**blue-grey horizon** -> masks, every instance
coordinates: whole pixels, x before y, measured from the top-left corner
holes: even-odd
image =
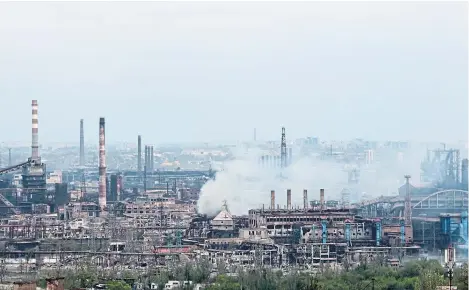
[[[280,128],[285,125],[289,139],[307,136],[317,136],[327,139],[350,139],[358,137],[376,140],[449,141],[468,140],[468,4],[463,2],[160,2],[1,2],[0,7],[0,121],[1,142],[14,141],[31,142],[31,99],[38,99],[40,143],[79,141],[79,121],[85,119],[84,135],[87,144],[98,144],[98,117],[106,117],[106,139],[109,144],[121,141],[136,142],[139,133],[145,144],[234,140],[251,140],[254,127],[257,131],[257,140],[280,139]]]

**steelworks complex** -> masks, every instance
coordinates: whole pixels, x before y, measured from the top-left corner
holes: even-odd
[[[468,160],[460,157],[460,150],[447,148],[430,150],[421,164],[421,176],[407,176],[394,195],[377,192],[371,193],[375,198],[362,198],[357,189],[360,182],[360,166],[372,164],[377,153],[376,144],[361,142],[359,146],[340,151],[321,145],[316,138],[304,139],[301,151],[287,145],[284,127],[279,144],[269,147],[254,140],[253,146],[261,147],[264,153],[259,158],[259,169],[278,167],[279,171],[293,164],[297,155],[315,152],[320,159],[328,158],[334,162],[352,164],[347,167],[348,181],[340,193],[341,198],[331,199],[332,193],[321,188],[318,201],[308,198],[308,194],[319,194],[306,189],[301,192],[273,188],[263,207],[246,209],[246,214],[235,216],[229,211],[229,203],[221,204],[218,215],[208,216],[197,212],[197,203],[201,189],[207,181],[215,179],[218,172],[210,166],[211,161],[198,163],[208,165],[201,169],[187,169],[175,160],[163,159],[155,152],[156,146],[142,144],[142,136],[138,136],[137,147],[132,154],[132,169],[109,170],[106,163],[105,118],[99,118],[99,162],[86,162],[84,138],[84,121],[80,119],[80,147],[77,151],[78,163],[67,170],[48,170],[39,153],[38,122],[38,101],[32,100],[32,134],[31,155],[27,160],[14,165],[10,154],[8,165],[0,169],[0,193],[2,217],[0,221],[0,257],[13,277],[22,273],[26,264],[29,272],[38,272],[47,267],[66,267],[83,263],[93,263],[104,268],[120,266],[138,271],[146,267],[164,267],[172,261],[191,260],[206,257],[215,265],[225,264],[229,267],[268,267],[284,269],[294,266],[317,272],[325,267],[338,268],[357,265],[365,261],[382,258],[391,266],[398,266],[403,259],[428,255],[441,256],[448,247],[456,248],[456,260],[467,260]],[[387,143],[387,149],[398,153],[404,151],[408,145],[404,142]],[[419,178],[428,182],[426,186],[414,186],[412,180]],[[292,204],[292,196],[302,196],[302,206]],[[276,203],[278,195],[286,195],[287,204]],[[174,169],[162,169],[163,162],[174,164]]]

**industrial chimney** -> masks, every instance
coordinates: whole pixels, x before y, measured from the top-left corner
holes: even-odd
[[[137,164],[137,169],[139,174],[140,174],[142,170],[141,155],[141,135],[138,135],[138,154],[137,159],[138,157]]]
[[[150,172],[153,172],[154,170],[154,149],[153,145],[151,146],[150,147]]]
[[[147,189],[146,190],[147,182],[147,165],[144,165],[143,179],[144,193],[146,193]]]
[[[275,208],[275,191],[273,190],[271,190],[271,210],[274,210]]]
[[[99,205],[102,211],[106,206],[106,166],[105,143],[105,119],[100,117],[99,126]]]
[[[322,212],[325,208],[325,204],[324,189],[320,189],[320,209]]]
[[[406,193],[404,205],[404,213],[405,225],[407,226],[411,226],[412,224],[412,215],[411,196],[411,192],[410,183],[409,181],[411,177],[410,175],[405,175],[406,183]]]
[[[149,146],[145,145],[145,151],[144,162],[145,172],[148,168],[148,147]]]
[[[304,210],[307,211],[309,207],[308,204],[308,200],[307,189],[304,189],[303,194],[303,200],[304,206]]]
[[[291,210],[291,189],[287,189],[287,209],[290,210]]]
[[[32,100],[32,149],[31,160],[34,161],[38,161],[39,164],[40,162],[39,157],[39,153],[38,132],[38,104],[37,100]]]
[[[79,164],[80,166],[84,166],[85,165],[84,148],[84,134],[83,119],[81,119],[80,122],[80,157]]]

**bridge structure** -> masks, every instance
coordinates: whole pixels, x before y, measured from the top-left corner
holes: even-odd
[[[456,189],[450,189],[446,190],[441,190],[422,198],[412,198],[412,211],[414,216],[419,216],[423,214],[429,217],[434,216],[438,216],[442,213],[458,213],[467,212],[468,208],[468,191]],[[393,213],[398,214],[403,208],[405,204],[399,200],[393,204],[390,210]]]
[[[440,190],[426,196],[419,196],[421,195],[412,196],[411,200],[413,217],[418,217],[424,215],[429,218],[437,217],[442,213],[460,213],[468,211],[468,191],[457,189],[446,189],[444,190]],[[352,208],[356,210],[360,214],[367,217],[396,217],[403,216],[405,197],[403,196],[382,196],[377,198],[357,204],[352,205]]]

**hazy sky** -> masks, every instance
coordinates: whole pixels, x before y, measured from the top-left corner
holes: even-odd
[[[359,137],[376,139],[451,140],[467,140],[468,102],[468,34],[467,3],[429,2],[400,3],[394,2],[322,2],[266,2],[250,3],[204,2],[76,3],[1,2],[0,10],[0,142],[30,140],[31,98],[39,101],[39,139],[41,143],[79,141],[79,119],[84,118],[86,143],[97,142],[99,116],[106,117],[107,142],[124,141],[136,142],[137,134],[142,134],[145,143],[188,141],[252,140],[253,128],[257,128],[258,139],[279,138],[281,125],[287,128],[287,137],[319,136],[323,138],[345,139]]]

